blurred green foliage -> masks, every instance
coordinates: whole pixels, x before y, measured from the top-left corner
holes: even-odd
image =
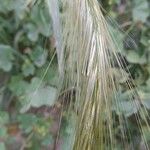
[[[48,71],[49,64],[54,54],[54,43],[52,31],[51,20],[46,5],[43,1],[27,0],[0,0],[0,78],[0,150],[10,149],[11,150],[15,150],[20,149],[20,147],[32,150],[51,149],[51,145],[54,144],[55,133],[50,130],[54,130],[53,123],[56,127],[59,123],[51,118],[57,118],[58,112],[56,113],[51,107],[54,103],[57,94],[58,76],[56,58],[55,56],[54,59]],[[132,75],[139,90],[139,94],[142,98],[143,104],[147,109],[150,109],[150,27],[150,15],[149,8],[150,4],[145,0],[135,0],[131,1],[121,0],[110,0],[106,1],[102,1],[103,5],[107,12],[117,20],[119,25],[125,32],[120,32],[121,37],[124,42],[122,53],[126,59],[127,65]],[[117,96],[122,100],[123,108],[119,107],[128,118],[138,111],[138,108],[132,109],[130,103],[126,100],[125,95],[121,94]],[[130,42],[129,36],[135,40],[136,46]],[[72,131],[64,127],[64,135]],[[148,139],[150,139],[150,135],[146,135]],[[35,112],[32,107],[37,108]],[[137,128],[133,127],[133,131]],[[145,127],[145,132],[148,132]],[[29,113],[23,113],[27,111]],[[138,137],[132,137],[136,139]]]
[[[0,70],[0,140],[0,150],[7,149],[15,150],[21,148],[35,149],[37,150],[48,146],[53,143],[52,135],[49,131],[51,127],[51,119],[50,114],[46,117],[44,117],[43,113],[47,114],[44,107],[42,111],[42,115],[37,115],[33,113],[22,114],[21,112],[29,111],[30,107],[39,107],[44,105],[49,106],[53,105],[56,98],[57,90],[56,85],[57,69],[56,58],[54,57],[54,62],[48,71],[44,79],[42,80],[44,73],[50,62],[49,62],[54,52],[51,47],[52,30],[50,17],[45,3],[41,1],[35,2],[37,1],[30,0],[26,1],[22,0],[4,0],[6,1],[0,0]]]

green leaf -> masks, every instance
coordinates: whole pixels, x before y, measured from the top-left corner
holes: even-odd
[[[38,30],[37,30],[36,26],[30,23],[29,23],[25,25],[25,27],[27,30],[27,35],[30,40],[34,42],[36,42],[38,40],[39,34]]]
[[[12,61],[13,59],[14,61],[13,50],[10,46],[4,45],[1,44],[0,47],[0,69],[2,69],[7,72],[11,70],[12,68],[12,64],[13,66]]]
[[[141,56],[139,56],[137,52],[131,51],[129,51],[126,56],[126,60],[127,58],[128,62],[138,64],[145,64],[146,63],[146,59],[145,55]]]
[[[109,26],[109,31],[113,40],[114,38],[116,42],[117,40],[117,45],[116,50],[117,52],[121,52],[123,56],[125,54],[123,44],[124,35],[123,34],[120,30],[116,28],[117,27],[113,25],[116,23],[113,24],[110,20],[110,24],[107,25],[109,25],[108,28]]]
[[[29,88],[29,84],[25,81],[21,78],[23,77],[17,76],[12,76],[11,80],[8,86],[9,86],[9,88],[13,93],[14,95],[19,96],[23,95],[28,88]]]
[[[30,55],[31,59],[33,60],[35,65],[38,67],[42,67],[46,62],[46,61],[48,54],[47,50],[46,50],[41,47],[36,47],[36,48]]]
[[[135,100],[130,100],[132,101],[123,101],[119,102],[115,109],[115,110],[118,115],[122,114],[126,116],[127,117],[128,117],[138,112],[138,111],[140,107],[139,102]],[[136,102],[136,106],[135,104]]]
[[[33,78],[31,83],[30,86],[26,92],[26,93],[23,98],[24,103],[23,104],[23,108],[22,106],[21,112],[24,112],[28,110],[31,106],[34,107],[39,107],[44,105],[48,105],[49,106],[53,105],[57,97],[57,89],[53,87],[46,85],[43,84],[45,83],[40,84],[41,82],[41,80],[37,78]]]
[[[139,101],[137,100],[131,99],[131,95],[133,94],[134,90],[130,90],[128,91],[127,91],[123,93],[120,91],[117,92],[114,96],[114,103],[112,107],[112,110],[116,112],[116,114],[120,115],[122,114],[126,116],[127,117],[128,117],[138,112],[138,111],[140,107]],[[116,99],[117,97],[117,100]],[[117,102],[117,105],[116,103]]]
[[[56,100],[57,92],[56,88],[55,88],[48,86],[43,88],[42,88],[38,90],[37,91],[37,92],[31,94],[31,95],[28,97],[32,99],[31,101],[31,105],[34,107],[39,107],[43,105],[49,105],[49,106],[53,105],[55,100]]]
[[[22,67],[22,71],[24,76],[26,77],[30,75],[33,75],[35,71],[35,68],[31,61],[28,59],[26,59]]]
[[[149,6],[148,1],[138,0],[133,0],[134,7],[133,8],[133,17],[134,21],[142,21],[143,23],[146,22],[147,19],[149,15]]]
[[[20,123],[20,128],[26,133],[30,133],[34,127],[37,123],[38,119],[35,115],[31,114],[23,114],[18,116],[18,120]]]
[[[29,85],[28,89],[26,89],[25,94],[28,94],[34,92],[36,89],[37,91],[37,88],[45,86],[44,85],[44,84],[41,80],[40,78],[34,77],[33,79],[32,77],[31,83]]]
[[[119,83],[123,83],[127,81],[129,78],[129,74],[125,71],[122,69],[121,69],[114,68],[110,69],[110,74],[114,76],[115,80],[116,78]]]
[[[44,78],[44,81],[55,87],[57,87],[59,83],[59,77],[58,68],[57,70],[58,66],[55,64],[56,65],[51,65],[48,69],[48,64],[47,62],[44,66],[37,70],[36,74],[39,78],[43,78],[43,76],[45,73],[46,70],[47,72]]]
[[[31,3],[31,0],[13,0],[12,7],[15,13],[16,17],[16,18],[23,19],[25,16],[27,11],[29,11],[28,5]],[[34,1],[36,0],[32,0]]]
[[[52,32],[52,28],[50,22],[51,24],[49,14],[46,6],[45,5],[43,10],[43,7],[41,10],[41,7],[34,7],[32,8],[31,17],[32,20],[35,24],[38,31],[38,32],[47,37],[48,37],[50,36]]]

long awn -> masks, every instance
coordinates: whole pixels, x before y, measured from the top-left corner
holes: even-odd
[[[62,9],[62,13],[59,13],[58,5],[59,5],[57,0],[47,0],[49,5],[51,17],[52,15],[54,33],[57,43],[57,47],[58,62],[60,74],[63,78],[62,90],[73,88],[75,89],[75,95],[72,95],[71,99],[75,99],[67,110],[71,112],[71,108],[75,107],[76,112],[78,112],[75,122],[74,132],[70,149],[77,150],[94,150],[115,149],[117,146],[115,126],[115,120],[117,119],[120,125],[121,143],[123,149],[134,149],[132,141],[132,134],[129,127],[127,117],[121,112],[120,107],[124,107],[117,94],[119,90],[126,95],[126,99],[130,102],[132,109],[139,109],[139,113],[135,113],[136,123],[141,134],[142,140],[146,149],[149,149],[142,126],[143,121],[149,132],[149,118],[145,118],[147,113],[146,107],[142,106],[141,100],[137,93],[136,87],[127,68],[124,67],[124,60],[122,56],[118,56],[119,50],[121,54],[119,45],[112,33],[108,24],[102,12],[103,9],[97,0],[60,0]],[[117,118],[113,112],[114,106],[118,113]],[[125,90],[121,85],[128,88],[130,92],[124,92]],[[125,80],[120,84],[122,77]]]

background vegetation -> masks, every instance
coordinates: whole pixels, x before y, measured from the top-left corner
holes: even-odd
[[[0,0],[0,150],[21,150],[25,149],[32,150],[51,150],[55,144],[55,140],[57,136],[57,132],[59,127],[59,119],[61,108],[61,99],[56,103],[54,101],[56,97],[58,81],[57,63],[55,53],[55,41],[53,35],[50,16],[44,1],[24,0]],[[131,1],[125,0],[106,0],[101,2],[107,11],[106,16],[109,14],[119,23],[114,26],[117,26],[125,32],[116,31],[114,27],[114,36],[118,41],[122,40],[121,44],[124,48],[122,52],[126,60],[126,62],[138,88],[139,94],[141,96],[143,104],[149,111],[150,107],[150,26],[150,14],[149,10],[150,4],[145,0],[135,0]],[[120,100],[123,104],[122,112],[128,117],[131,125],[130,128],[133,133],[134,144],[142,149],[142,144],[139,133],[136,129],[133,119],[134,113],[138,113],[138,108],[133,109],[131,104],[125,100],[125,95],[119,94]],[[63,125],[61,133],[62,139],[60,138],[58,143],[56,149],[62,149],[62,144],[65,147],[65,137],[72,131],[67,125],[67,117],[64,112]],[[134,39],[136,45],[131,43],[129,36]],[[147,134],[146,138],[150,141],[150,134]],[[144,131],[148,133],[146,128],[143,126]],[[35,90],[39,91],[33,94]],[[118,150],[120,149],[118,144]]]

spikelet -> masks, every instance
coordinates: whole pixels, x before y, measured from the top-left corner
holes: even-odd
[[[122,90],[120,83],[120,79],[124,78],[126,80],[121,83],[131,91],[126,94],[126,97],[132,106],[133,109],[139,109],[140,113],[135,114],[136,122],[144,144],[146,149],[149,149],[142,127],[142,121],[149,128],[148,119],[145,117],[146,109],[141,107],[141,101],[137,93],[131,77],[127,69],[125,69],[123,64],[124,62],[123,58],[118,56],[119,47],[117,42],[113,36],[109,27],[102,13],[102,9],[97,0],[61,0],[63,10],[62,17],[62,42],[64,69],[64,88],[69,89],[73,87],[75,90],[75,100],[74,105],[78,113],[75,126],[72,147],[73,150],[101,150],[110,149],[114,150],[116,147],[116,141],[115,120],[118,120],[120,127],[121,141],[122,149],[133,149],[130,128],[129,130],[127,119],[121,111],[119,106],[123,107],[118,97],[117,92]],[[113,112],[113,107],[115,107],[118,113],[118,118]],[[117,67],[118,74],[113,73]],[[141,118],[142,114],[143,121]]]

